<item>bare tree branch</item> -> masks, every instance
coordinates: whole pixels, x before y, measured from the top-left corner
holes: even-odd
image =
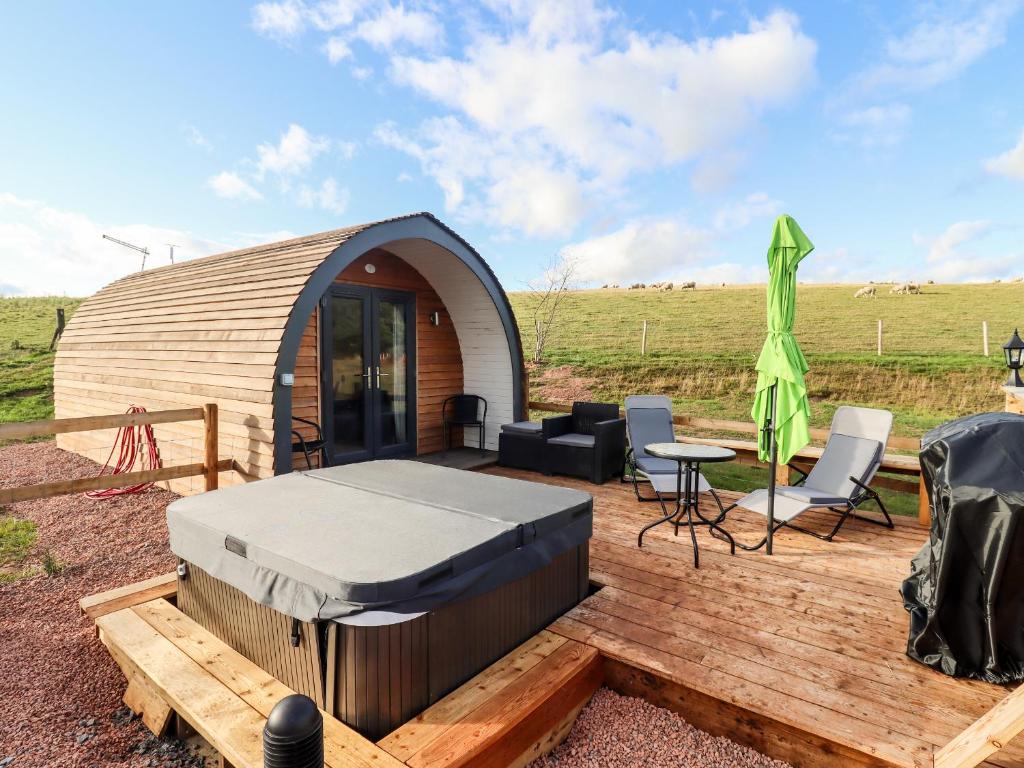
[[[565,299],[573,288],[573,278],[577,267],[576,262],[563,256],[557,259],[553,258],[548,268],[539,280],[529,284],[530,289],[534,297],[532,318],[534,326],[535,338],[533,357],[533,363],[541,363],[548,340],[559,319],[559,315]]]

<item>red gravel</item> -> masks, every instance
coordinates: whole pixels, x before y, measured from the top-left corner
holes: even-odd
[[[566,740],[548,755],[531,763],[530,768],[791,768],[785,763],[774,760],[725,738],[712,736],[691,726],[674,713],[638,698],[623,696],[602,687],[582,711]]]
[[[122,766],[183,765],[192,761],[176,746],[151,739],[144,726],[122,707],[124,677],[96,636],[91,622],[81,616],[77,601],[82,597],[173,570],[174,560],[168,548],[165,508],[175,495],[165,491],[151,491],[145,494],[93,501],[80,494],[15,504],[2,512],[37,523],[39,541],[27,564],[38,565],[47,549],[66,567],[58,576],[41,575],[0,587],[0,767],[13,768],[68,766]],[[0,488],[94,475],[100,467],[90,460],[59,450],[53,442],[9,445],[0,449]]]

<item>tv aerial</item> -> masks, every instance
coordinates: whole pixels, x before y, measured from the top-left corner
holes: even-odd
[[[182,247],[178,244],[166,243],[164,244],[169,248],[170,264],[175,264],[174,257],[174,250],[176,247],[178,248]]]
[[[127,248],[134,250],[142,254],[142,262],[140,271],[144,271],[145,267],[146,258],[150,253],[148,248],[136,245],[105,234],[102,234],[103,238]],[[172,252],[172,262],[173,260],[173,250]]]

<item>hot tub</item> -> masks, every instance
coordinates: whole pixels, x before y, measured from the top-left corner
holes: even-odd
[[[521,643],[587,596],[588,584],[588,546],[592,525],[592,497],[584,492],[408,461],[378,461],[279,476],[176,501],[167,510],[171,549],[180,559],[177,605],[182,611],[290,687],[313,698],[323,708],[373,740],[384,736]]]

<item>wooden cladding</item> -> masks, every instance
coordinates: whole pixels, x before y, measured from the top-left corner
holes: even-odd
[[[300,624],[298,646],[292,646],[292,618],[251,600],[239,590],[211,576],[199,568],[189,564],[186,577],[178,579],[177,604],[180,610],[244,656],[258,665],[293,690],[313,698],[320,707],[324,706],[323,683],[321,673],[321,648],[315,624]]]

